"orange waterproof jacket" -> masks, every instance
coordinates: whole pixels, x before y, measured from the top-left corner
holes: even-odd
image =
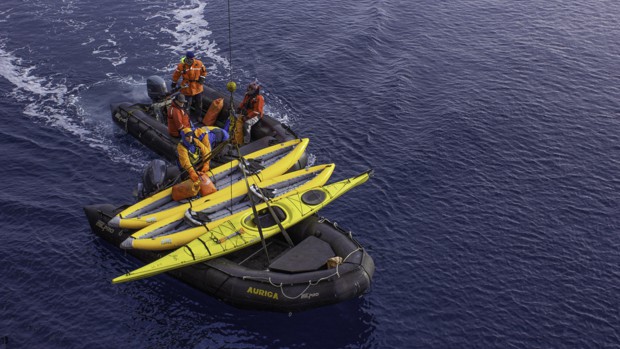
[[[174,101],[168,109],[167,115],[168,123],[168,131],[171,136],[176,137],[180,137],[180,131],[185,128],[192,128],[189,116],[185,110],[177,105]]]
[[[205,172],[209,170],[209,160],[201,166],[203,167],[197,167],[199,162],[210,154],[211,150],[209,142],[204,143],[195,138],[193,140],[193,144],[188,147],[184,143],[184,141],[179,142],[177,146],[177,153],[180,167],[188,173],[192,177],[197,176],[197,171]]]
[[[264,114],[263,112],[264,106],[264,100],[263,96],[259,94],[255,96],[251,96],[246,94],[239,108],[241,113],[245,115],[247,119],[257,116],[260,118],[262,118]]]
[[[184,59],[182,63],[178,63],[177,69],[173,72],[172,80],[175,84],[182,76],[182,81],[180,85],[182,87],[180,91],[187,96],[193,96],[203,91],[203,84],[199,80],[200,77],[206,77],[207,73],[205,66],[200,60],[194,59],[191,66],[185,63]]]

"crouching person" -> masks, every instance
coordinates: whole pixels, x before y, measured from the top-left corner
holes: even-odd
[[[199,175],[206,172],[210,169],[208,158],[211,151],[209,142],[204,143],[194,137],[194,131],[189,128],[184,128],[181,132],[181,140],[177,146],[178,164],[181,171],[185,171],[194,182],[199,180]]]
[[[185,128],[181,132],[181,141],[177,144],[178,165],[180,169],[188,174],[190,180],[184,182],[174,186],[172,193],[173,199],[177,201],[189,198],[198,194],[199,191],[202,196],[212,193],[217,190],[206,173],[210,169],[209,160],[211,149],[208,141],[204,143],[194,137],[193,129]]]

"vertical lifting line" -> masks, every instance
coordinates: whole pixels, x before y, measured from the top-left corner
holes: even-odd
[[[265,196],[261,188],[257,186],[254,186],[262,198],[264,202],[267,206],[268,210],[274,219],[277,224],[290,247],[293,247],[294,245],[289,235],[286,230],[283,226],[280,219],[279,218],[269,203],[269,199]]]
[[[229,50],[229,81],[226,86],[227,90],[230,92],[228,125],[229,140],[232,140],[236,132],[236,118],[234,105],[234,93],[236,89],[236,84],[232,79],[233,60],[232,55],[232,38],[231,19],[230,0],[227,1],[228,19],[228,28]],[[233,207],[232,173],[229,181],[231,182],[230,189],[230,211],[232,215]],[[261,228],[259,226],[259,230],[267,256],[268,261],[269,260],[269,256],[267,252],[266,245],[264,241]],[[238,145],[236,145],[237,156],[241,157]],[[256,216],[255,208],[252,202],[252,207]],[[247,185],[247,178],[245,178],[245,172],[243,174]],[[232,169],[232,161],[231,164],[231,171]]]
[[[236,130],[236,115],[234,105],[234,93],[236,89],[236,84],[232,79],[232,45],[230,0],[227,1],[228,8],[229,42],[229,81],[226,86],[228,91],[230,92],[229,113],[229,125],[228,129],[230,137],[234,137]],[[269,264],[271,263],[262,229],[254,201],[250,193],[250,189],[247,177],[243,168],[241,170],[248,192],[253,212],[257,225],[262,244]],[[238,144],[235,144],[240,165],[243,166],[243,159]],[[231,212],[232,208],[232,184],[231,186]]]
[[[253,213],[264,250],[265,251],[268,263],[271,264],[271,263],[266,244],[257,210],[256,211],[256,206],[252,197],[248,180],[247,178],[245,169],[242,168],[241,170],[245,182]],[[240,154],[238,144],[237,147],[237,151],[239,155],[239,161],[242,167],[244,165],[243,158]]]
[[[233,81],[232,80],[232,53],[231,24],[231,17],[230,4],[230,0],[227,1],[228,7],[228,21],[229,29],[228,27],[229,35],[229,80]]]
[[[234,137],[236,126],[236,117],[234,109],[234,93],[236,89],[236,83],[232,79],[233,60],[232,55],[232,40],[231,19],[230,0],[227,1],[228,9],[228,25],[229,47],[229,81],[226,86],[228,91],[230,92],[229,111],[229,125],[228,127],[229,137]]]

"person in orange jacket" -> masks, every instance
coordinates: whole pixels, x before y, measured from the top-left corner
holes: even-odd
[[[204,143],[194,137],[194,131],[189,128],[184,128],[181,132],[182,140],[177,144],[178,165],[181,170],[187,172],[191,180],[195,182],[199,180],[199,175],[208,171],[210,167],[209,163],[206,159],[210,155],[211,149],[208,141]]]
[[[187,102],[185,97],[183,94],[179,93],[175,98],[171,104],[167,111],[167,117],[168,131],[171,136],[176,137],[180,137],[180,131],[186,128],[194,129],[193,125],[185,109],[186,102]]]
[[[251,82],[248,86],[245,96],[238,109],[237,112],[241,114],[244,121],[244,125],[243,129],[244,133],[244,143],[246,144],[250,142],[251,138],[251,127],[263,118],[264,113],[263,111],[265,102],[263,97],[260,93],[260,85],[256,82]]]
[[[171,87],[175,90],[179,78],[183,78],[180,85],[182,94],[186,96],[188,100],[187,109],[192,116],[198,119],[202,119],[202,98],[203,86],[207,72],[203,63],[199,60],[195,58],[193,51],[188,51],[182,59],[173,73]],[[190,108],[194,108],[192,113]]]

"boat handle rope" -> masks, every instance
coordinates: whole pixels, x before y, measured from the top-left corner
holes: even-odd
[[[284,283],[283,282],[276,284],[273,282],[271,277],[267,278],[261,277],[243,276],[242,279],[245,280],[266,280],[272,286],[280,289],[280,291],[285,298],[290,299],[296,299],[300,297],[312,286],[318,285],[321,282],[329,279],[336,275],[340,279],[339,266],[338,264],[335,269],[336,269],[334,273],[321,278],[314,282],[309,281],[305,289],[300,292],[297,296],[290,296],[285,293],[283,287]],[[357,248],[349,253],[343,260],[341,264],[345,263],[347,259],[355,253],[362,250],[361,248]]]
[[[160,137],[164,136],[164,134],[157,129],[153,127],[149,124],[138,118],[136,118],[136,121],[145,125],[151,130],[157,133]],[[118,108],[125,112],[130,116],[133,116],[134,111],[141,111],[145,112],[148,111],[144,108],[139,107],[132,110],[126,109],[122,107]],[[129,134],[128,127],[128,122],[125,122],[125,132]],[[143,133],[140,133],[140,137],[141,135]]]
[[[97,210],[98,214],[99,212],[100,218],[103,217],[110,219],[114,217],[110,215],[101,210]]]
[[[343,234],[348,236],[358,247],[362,248],[362,247],[358,241],[353,238],[353,234],[351,230],[346,230],[339,226],[337,222],[335,221],[333,222],[326,218],[322,216],[319,216],[318,223],[322,223],[326,221],[331,224],[339,231]]]

